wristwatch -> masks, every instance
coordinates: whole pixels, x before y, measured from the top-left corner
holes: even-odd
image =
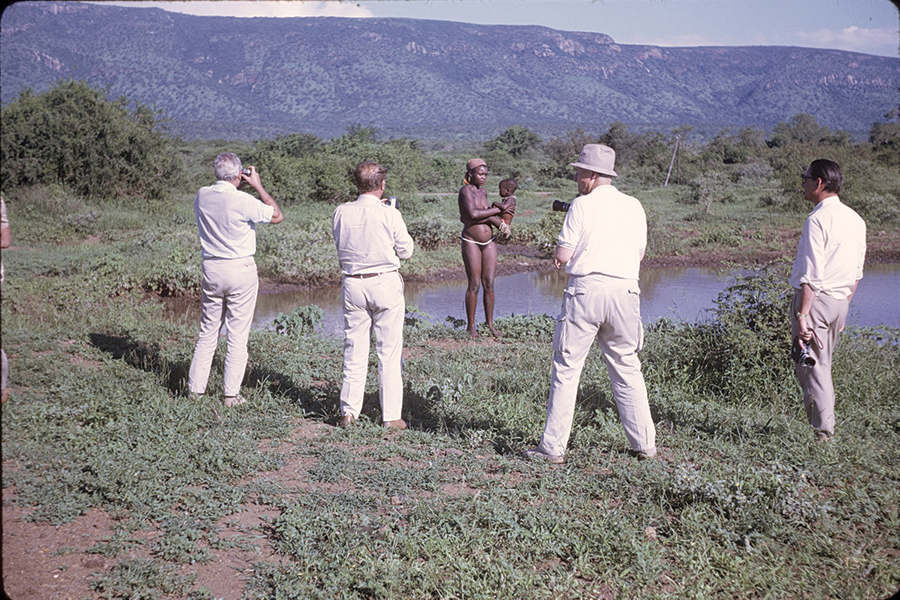
[[[809,317],[807,313],[797,312],[796,315],[797,318],[801,317],[805,318]]]

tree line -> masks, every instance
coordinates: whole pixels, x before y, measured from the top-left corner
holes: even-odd
[[[871,127],[867,141],[855,143],[845,130],[832,131],[808,114],[799,114],[775,126],[770,136],[760,129],[723,130],[710,141],[692,140],[692,126],[675,127],[671,132],[637,132],[621,122],[613,122],[604,131],[590,132],[579,129],[545,140],[524,126],[512,126],[474,150],[486,160],[493,175],[516,178],[527,187],[559,188],[571,180],[571,164],[585,143],[603,143],[615,148],[621,180],[640,186],[679,185],[686,200],[708,205],[730,185],[743,183],[765,187],[777,205],[779,195],[795,194],[802,166],[814,158],[827,157],[840,162],[848,174],[846,192],[869,220],[900,223],[900,116],[896,110]],[[125,195],[160,201],[188,186],[184,141],[168,133],[168,120],[153,108],[125,98],[107,99],[108,89],[96,89],[79,80],[63,80],[43,95],[27,90],[2,109],[2,161],[0,169],[4,194],[37,184],[62,184],[81,196],[104,200]],[[350,174],[354,165],[365,158],[379,161],[389,169],[389,193],[412,198],[419,192],[452,192],[459,188],[465,157],[454,158],[423,150],[415,139],[379,140],[376,127],[354,124],[344,134],[328,141],[302,132],[255,141],[243,159],[263,172],[267,189],[286,205],[314,202],[337,203],[356,197]]]

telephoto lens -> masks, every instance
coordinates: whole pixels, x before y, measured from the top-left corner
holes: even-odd
[[[563,212],[567,212],[571,207],[571,203],[564,202],[559,200],[554,200],[552,207],[553,211]]]

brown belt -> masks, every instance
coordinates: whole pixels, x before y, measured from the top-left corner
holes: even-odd
[[[385,274],[390,273],[396,272],[396,269],[391,271],[376,273],[358,274],[346,275],[344,276],[359,279],[366,279],[380,276]]]

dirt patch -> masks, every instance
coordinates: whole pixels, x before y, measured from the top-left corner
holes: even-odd
[[[164,532],[151,523],[146,528],[128,534],[128,538],[135,541],[112,558],[90,550],[115,536],[118,523],[113,515],[97,508],[63,525],[26,522],[31,507],[12,506],[17,496],[15,486],[3,489],[2,536],[3,589],[12,600],[75,600],[98,597],[90,585],[111,574],[122,561],[142,559],[163,563],[151,553],[155,542]],[[277,553],[273,544],[272,523],[282,512],[272,507],[250,502],[215,523],[215,533],[219,539],[233,542],[234,547],[226,549],[203,547],[212,558],[207,562],[181,566],[174,573],[197,576],[194,588],[206,588],[215,599],[236,600],[243,598],[256,562],[282,563],[291,559]],[[261,441],[261,447],[284,452],[285,464],[277,470],[256,473],[236,485],[265,480],[283,487],[288,498],[306,492],[340,493],[352,489],[354,484],[349,481],[326,483],[310,482],[306,475],[318,462],[319,458],[291,451],[291,446],[304,446],[308,440],[335,432],[334,427],[313,420],[297,419],[291,436],[274,447],[271,441]],[[450,473],[449,481],[434,492],[422,492],[419,498],[476,496],[481,492],[463,481],[462,469],[458,469],[457,477]],[[512,485],[522,480],[522,473],[509,473],[495,456],[478,455],[477,459],[484,462],[484,475],[503,485]],[[400,495],[386,499],[394,511],[403,511],[417,499]],[[434,450],[433,456],[463,458],[464,452],[454,447]],[[355,445],[337,440],[337,446],[354,453],[366,454],[372,447]],[[3,465],[4,472],[15,470],[14,460]],[[396,459],[404,464],[415,466],[415,461]]]

